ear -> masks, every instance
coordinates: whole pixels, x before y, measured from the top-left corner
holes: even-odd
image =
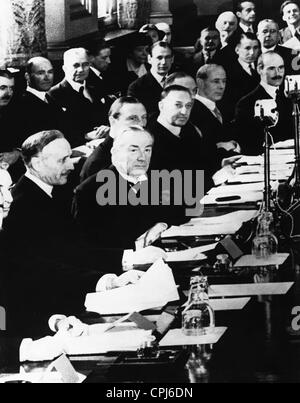
[[[158,103],[159,111],[162,112],[163,110],[163,100]]]
[[[238,44],[235,48],[235,52],[238,56],[239,54],[239,46]]]
[[[236,15],[240,20],[241,16],[241,12],[238,11],[236,14]]]
[[[34,171],[40,172],[41,160],[39,157],[33,157],[31,161],[31,165]]]
[[[25,74],[25,78],[27,83],[30,83],[31,79],[30,81],[30,75],[26,72]]]
[[[149,53],[148,58],[148,64],[152,65],[152,57]]]

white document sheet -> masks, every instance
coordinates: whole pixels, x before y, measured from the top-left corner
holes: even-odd
[[[282,283],[261,283],[245,284],[213,285],[209,287],[209,298],[230,297],[250,296],[261,295],[283,295],[287,293],[294,283],[292,282],[286,282]]]
[[[189,236],[201,236],[214,235],[233,234],[237,232],[241,227],[243,223],[249,221],[257,215],[257,210],[242,210],[236,212],[221,216],[208,218],[203,217],[203,218],[192,219],[189,223],[178,227],[174,226],[169,229],[162,234],[162,238],[180,237]]]
[[[159,344],[161,347],[174,346],[195,345],[216,344],[221,338],[225,333],[227,329],[226,327],[216,327],[210,334],[201,336],[187,336],[183,333],[182,329],[178,329],[170,330],[166,335],[160,342]]]
[[[236,262],[234,266],[237,267],[247,267],[268,266],[277,266],[281,265],[286,261],[289,256],[288,252],[283,254],[275,254],[266,258],[257,258],[256,256],[252,255],[247,255],[243,256]]]
[[[201,201],[201,204],[206,205],[215,205],[213,204],[221,205],[236,204],[254,202],[252,203],[258,202],[263,200],[263,192],[250,192],[240,193],[240,194],[236,192],[229,193],[229,192],[223,195],[208,195],[204,197]]]
[[[270,148],[283,149],[294,149],[295,145],[295,140],[293,139],[289,139],[291,140],[281,141],[277,143],[273,146]]]
[[[200,252],[199,248],[191,248],[186,250],[180,251],[171,252],[167,253],[167,262],[175,262],[194,261],[202,261],[207,259],[207,256],[201,252]]]
[[[110,314],[124,314],[132,312],[139,312],[145,310],[164,306],[169,302],[179,300],[179,295],[172,271],[162,260],[158,260],[144,275],[137,284],[123,287],[104,292],[88,294],[86,298],[85,306],[88,311],[109,315]]]
[[[239,193],[238,194],[242,193],[251,192],[260,192],[264,191],[264,183],[252,183],[248,184],[241,184],[221,186],[212,188],[208,193],[210,195],[222,195],[226,196],[227,194],[231,194],[235,192]],[[274,190],[276,190],[276,182],[272,182],[271,185]]]

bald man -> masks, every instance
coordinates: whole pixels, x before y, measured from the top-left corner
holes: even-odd
[[[263,153],[264,133],[262,126],[254,117],[254,113],[255,105],[257,100],[270,100],[274,99],[277,103],[277,107],[279,112],[279,121],[276,127],[270,129],[273,139],[275,143],[279,141],[293,138],[293,131],[292,106],[290,101],[285,96],[282,89],[282,85],[285,77],[285,71],[284,62],[281,56],[274,52],[268,52],[261,55],[258,61],[258,66],[257,70],[260,77],[260,84],[255,90],[240,100],[237,106],[235,116],[236,139],[241,146],[243,154],[252,155],[257,155]]]
[[[99,95],[98,91],[88,84],[87,80],[90,72],[90,59],[86,50],[82,48],[75,48],[67,51],[64,55],[64,61],[63,68],[65,75],[64,80],[51,89],[49,93],[56,106],[61,108],[65,111],[65,115],[67,119],[71,134],[67,137],[72,147],[82,145],[85,141],[85,135],[96,127],[100,126],[107,123],[106,109],[102,101],[103,96]]]
[[[31,135],[43,130],[57,129],[66,133],[67,129],[64,112],[62,108],[56,106],[48,93],[54,82],[54,69],[50,60],[42,57],[36,57],[31,59],[27,63],[25,76],[27,83],[27,88],[21,99],[21,106],[20,111],[22,115],[23,129],[23,136],[24,140]]]

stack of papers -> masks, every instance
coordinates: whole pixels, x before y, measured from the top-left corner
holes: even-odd
[[[236,233],[241,227],[243,223],[249,221],[258,215],[256,210],[243,210],[216,217],[192,219],[189,223],[178,227],[174,226],[169,229],[162,234],[162,238],[184,237],[193,236],[223,235],[228,235]]]
[[[96,312],[103,315],[118,314],[124,314],[132,312],[140,312],[144,310],[165,306],[169,302],[179,300],[179,295],[172,271],[162,260],[158,260],[144,275],[135,285],[130,285],[104,292],[94,293],[87,295],[85,305],[87,310],[91,312]]]

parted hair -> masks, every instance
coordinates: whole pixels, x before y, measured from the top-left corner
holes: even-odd
[[[58,130],[49,130],[47,131],[43,131],[35,134],[26,139],[21,148],[22,155],[24,163],[28,166],[33,158],[39,155],[47,145],[58,139],[62,139],[66,137]]]

